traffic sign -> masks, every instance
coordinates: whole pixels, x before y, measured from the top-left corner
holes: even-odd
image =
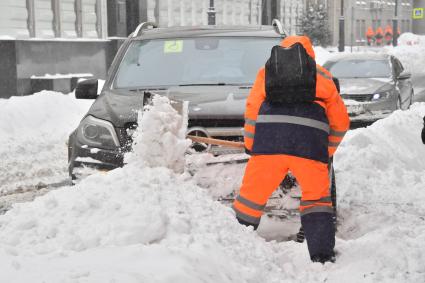
[[[424,17],[424,8],[414,8],[413,11],[413,19],[423,19]]]

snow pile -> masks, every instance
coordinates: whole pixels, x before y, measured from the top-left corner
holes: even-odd
[[[141,161],[145,167],[162,167],[169,168],[176,172],[183,172],[185,164],[184,154],[191,142],[186,139],[187,123],[188,119],[187,114],[187,102],[181,115],[172,106],[170,101],[165,97],[158,96],[153,96],[152,104],[145,107],[144,111],[139,113],[138,123],[140,130],[135,133],[133,147],[133,152],[126,156],[126,162]]]
[[[422,159],[425,155],[425,145],[421,143],[420,135],[423,124],[422,118],[425,114],[425,103],[413,105],[411,111],[397,111],[387,118],[379,121],[367,128],[349,132],[335,159],[338,188],[339,212],[342,224],[337,235],[343,239],[337,244],[342,254],[339,263],[350,265],[352,269],[362,268],[370,282],[382,281],[387,282],[423,282],[425,269],[423,263],[425,259],[425,218],[425,187],[425,163]]]
[[[425,36],[411,33],[402,33],[398,39],[398,45],[420,45],[424,46],[425,44]]]
[[[76,128],[79,122],[91,104],[93,100],[76,100],[73,95],[65,95],[57,92],[43,91],[30,96],[20,97],[15,96],[8,99],[0,99],[0,165],[0,192],[5,192],[36,185],[40,182],[47,183],[58,182],[67,177],[67,145],[68,135]]]
[[[282,273],[281,266],[294,254],[290,251],[274,250],[274,245],[267,243],[253,232],[237,223],[232,210],[211,199],[207,192],[196,185],[185,175],[178,175],[168,168],[158,166],[158,150],[165,148],[156,146],[157,140],[146,139],[145,135],[149,133],[156,135],[165,124],[173,124],[177,115],[164,98],[155,98],[153,107],[141,117],[140,137],[138,145],[134,147],[135,153],[126,166],[112,171],[105,175],[97,174],[88,177],[75,186],[54,191],[30,203],[18,204],[0,218],[0,263],[2,267],[0,282],[112,282],[279,282],[283,278],[290,278],[294,276],[291,265],[287,274]],[[179,137],[181,128],[174,124],[170,130],[178,135],[171,139],[183,145],[187,142]],[[148,163],[135,157],[149,158],[150,152],[152,157]],[[162,165],[175,164],[171,158],[171,162]],[[287,246],[297,246],[293,242]],[[308,260],[304,251],[304,261]],[[150,151],[146,148],[156,148]]]

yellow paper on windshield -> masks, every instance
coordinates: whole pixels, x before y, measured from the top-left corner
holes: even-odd
[[[181,53],[183,50],[183,40],[173,40],[171,41],[165,41],[164,44],[164,53]]]

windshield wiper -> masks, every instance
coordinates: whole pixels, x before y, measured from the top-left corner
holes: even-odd
[[[231,84],[227,84],[223,82],[220,82],[216,83],[199,83],[183,84],[179,84],[179,86],[216,86],[219,85],[217,86],[233,85]]]
[[[233,86],[246,87],[250,87],[253,85],[250,83],[229,83],[219,82],[217,83],[197,83],[183,84],[179,84],[179,86]]]
[[[158,91],[167,90],[167,88],[164,88],[160,87],[156,88],[152,87],[154,88],[141,88],[127,89],[130,91],[135,91],[139,92],[140,90],[140,92],[145,91]]]

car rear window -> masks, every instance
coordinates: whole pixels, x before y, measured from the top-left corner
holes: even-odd
[[[200,38],[177,39],[160,39],[135,41],[129,47],[118,69],[114,83],[114,88],[139,88],[157,86],[174,86],[190,84],[252,84],[260,67],[264,65],[270,54],[271,48],[280,43],[280,38],[226,37],[198,37]]]
[[[324,67],[330,71],[332,75],[338,78],[389,78],[391,75],[391,68],[388,60],[384,59],[380,60],[370,59],[371,60],[357,59],[351,59],[347,60],[342,60],[334,62],[328,62],[324,64]]]

